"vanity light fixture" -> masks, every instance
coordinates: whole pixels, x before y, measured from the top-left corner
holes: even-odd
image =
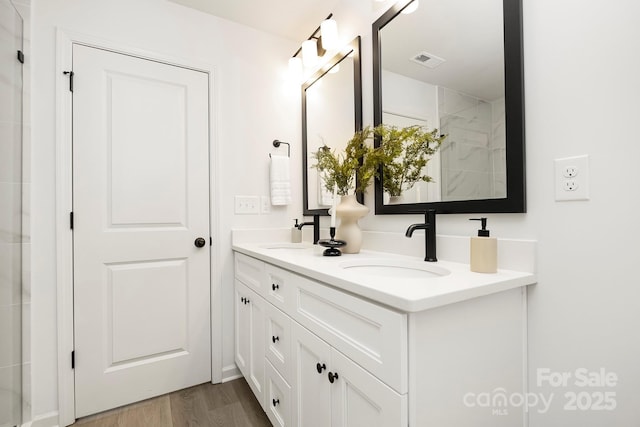
[[[416,11],[419,7],[419,0],[414,0],[413,2],[409,4],[403,9],[401,13],[404,14],[410,14]]]
[[[299,48],[289,60],[289,71],[292,76],[301,77],[302,73],[302,67],[309,69],[314,68],[322,57],[327,51],[331,51],[337,48],[339,44],[337,25],[336,21],[332,19],[332,14],[330,14],[321,24],[302,44],[301,48]]]

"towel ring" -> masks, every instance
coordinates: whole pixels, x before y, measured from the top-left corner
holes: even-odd
[[[276,139],[276,140],[273,141],[273,146],[277,148],[278,147],[282,144],[286,144],[288,152],[287,151],[287,156],[290,157],[290,144],[286,142],[280,141]],[[271,153],[269,155],[271,158]]]

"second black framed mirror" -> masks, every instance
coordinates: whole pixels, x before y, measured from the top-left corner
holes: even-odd
[[[313,153],[324,145],[339,150],[345,146],[355,132],[362,129],[362,97],[360,51],[360,37],[358,36],[328,61],[324,66],[302,85],[302,95],[303,197],[303,214],[307,216],[314,215],[327,215],[331,205],[332,193],[325,190],[319,171],[312,167],[314,163]],[[359,194],[358,201],[363,204],[363,196]]]
[[[522,19],[522,0],[419,0],[401,0],[384,13],[372,26],[373,37],[374,125],[385,124],[402,127],[416,125],[436,128],[447,137],[430,163],[427,174],[433,177],[433,183],[423,183],[405,191],[400,199],[388,197],[378,179],[375,185],[375,214],[407,214],[433,207],[439,213],[490,213],[526,211],[525,188],[524,89],[523,80]]]

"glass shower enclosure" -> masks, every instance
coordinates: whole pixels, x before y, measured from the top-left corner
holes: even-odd
[[[22,278],[22,253],[24,242],[22,223],[23,211],[22,207],[23,177],[22,165],[23,79],[22,68],[23,20],[10,0],[0,0],[0,427],[14,427],[22,424],[22,365],[22,309],[23,305]]]

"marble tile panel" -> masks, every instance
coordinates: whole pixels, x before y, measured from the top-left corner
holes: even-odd
[[[22,214],[21,210],[22,192],[22,184],[16,183],[12,183],[0,182],[0,243],[17,243],[21,241],[22,237]]]
[[[21,425],[21,402],[22,404],[21,391],[22,380],[21,373],[22,365],[14,365],[0,368],[0,426],[7,426]]]
[[[492,165],[493,165],[492,169],[494,174],[500,174],[498,173],[506,174],[506,151],[503,147],[498,149],[493,149],[491,153],[492,157]]]
[[[443,201],[460,200],[477,199],[490,197],[492,187],[490,182],[488,173],[448,169],[443,169],[442,174],[443,178],[442,193],[442,197]]]
[[[493,177],[493,197],[498,198],[504,198],[507,196],[506,179],[506,173],[496,173]]]
[[[22,182],[22,153],[21,126],[18,124],[0,121],[0,182],[15,183]]]
[[[18,243],[0,243],[0,306],[14,305],[22,303],[21,274],[21,259],[22,245]]]
[[[22,304],[8,305],[0,306],[0,367],[4,367],[22,364]]]

